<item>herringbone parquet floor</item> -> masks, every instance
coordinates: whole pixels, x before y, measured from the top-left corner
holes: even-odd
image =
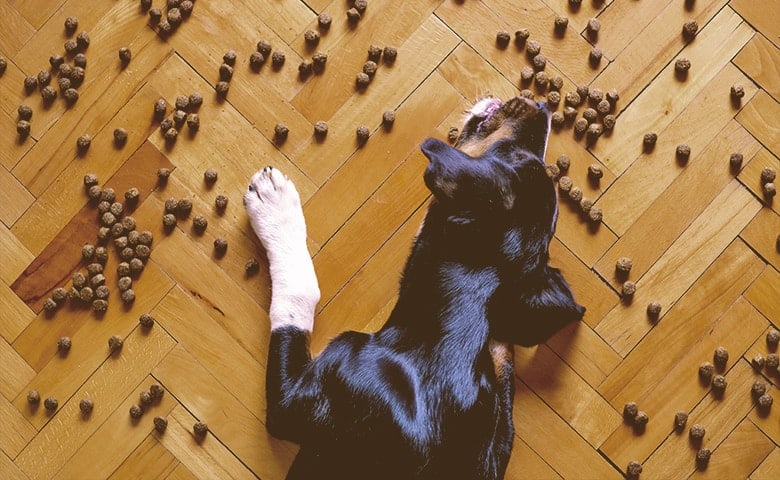
[[[264,380],[268,341],[269,280],[264,256],[243,212],[240,199],[252,172],[270,163],[295,180],[305,204],[311,250],[323,294],[312,343],[316,352],[343,329],[377,329],[393,304],[398,276],[429,198],[421,178],[426,161],[417,146],[427,135],[445,138],[474,98],[488,93],[507,98],[526,88],[543,99],[546,89],[519,83],[521,69],[532,61],[514,42],[499,49],[495,33],[527,28],[547,58],[546,73],[563,78],[563,96],[580,85],[619,92],[615,128],[590,145],[567,124],[551,135],[548,164],[564,153],[572,159],[568,175],[603,212],[603,222],[594,227],[563,194],[552,254],[588,311],[584,320],[535,349],[516,348],[515,446],[508,479],[619,479],[630,460],[644,464],[643,478],[780,479],[780,408],[759,412],[749,390],[756,379],[770,383],[769,394],[777,398],[778,374],[751,368],[753,356],[771,354],[765,333],[780,325],[779,202],[762,194],[761,170],[780,166],[780,0],[585,0],[578,9],[565,0],[370,0],[361,21],[349,25],[345,0],[196,1],[191,15],[170,35],[160,37],[137,0],[0,0],[0,55],[8,61],[0,82],[0,474],[3,479],[96,478],[283,478],[297,447],[271,438],[265,431]],[[47,315],[43,302],[59,287],[70,289],[74,272],[85,272],[81,246],[97,243],[99,217],[81,182],[87,172],[121,196],[134,186],[140,200],[123,211],[154,236],[150,258],[133,283],[135,303],[123,305],[118,287],[119,252],[109,243],[104,282],[110,289],[107,312],[100,317],[74,300]],[[65,55],[64,44],[82,30],[90,35],[85,76],[71,107],[60,97],[47,106],[38,91],[24,92],[24,77],[49,69],[49,55]],[[153,115],[154,101],[201,92],[200,130],[193,134],[185,125],[174,144],[166,142]],[[719,345],[729,349],[724,396],[715,396],[698,378],[698,369]],[[713,452],[707,470],[696,471],[696,446],[672,427],[677,410],[707,429],[702,444]],[[381,63],[365,91],[354,88],[370,45],[398,47],[394,64]],[[287,57],[283,67],[251,69],[248,58],[262,38]],[[192,200],[192,214],[167,233],[161,220],[168,198]],[[630,278],[638,286],[632,302],[621,301],[614,265],[619,256],[633,259]],[[236,50],[237,60],[225,100],[214,93],[224,52]],[[622,419],[623,404],[632,401],[650,416],[644,433],[637,433]],[[128,410],[154,382],[167,392],[133,421]],[[319,50],[329,55],[324,69],[301,79],[297,66]],[[25,138],[13,133],[19,104],[32,106],[31,133]],[[59,401],[56,412],[28,405],[29,390]],[[323,119],[331,129],[323,142],[313,139],[313,124]],[[691,18],[700,26],[693,42],[682,37],[682,25]],[[211,432],[200,441],[191,432],[196,419],[207,423]],[[354,137],[357,126],[366,124],[372,136],[361,148]],[[111,355],[106,340],[116,334],[125,340],[120,353]],[[659,320],[649,320],[645,307],[654,300],[663,305]],[[605,173],[598,183],[587,180],[588,165],[599,164]],[[643,151],[643,136],[653,130],[659,135],[655,149]],[[91,148],[79,154],[75,140],[84,133],[92,136]],[[126,128],[128,139],[120,148],[112,142],[114,128]],[[273,141],[277,122],[290,128],[286,142]],[[382,112],[396,111],[393,129],[381,128]],[[686,77],[674,74],[678,58],[691,60]],[[229,242],[225,255],[214,253],[213,241],[220,236]],[[733,84],[742,84],[745,96],[735,103],[728,92]],[[680,143],[691,146],[688,162],[674,158]],[[130,47],[133,59],[124,66],[116,54],[121,47]],[[77,31],[68,35],[63,25],[69,15],[79,19]],[[743,154],[741,171],[728,168],[731,153]],[[594,44],[604,53],[598,66],[587,61]],[[564,33],[554,32],[555,15],[569,17]],[[152,418],[167,417],[167,431],[155,433]],[[73,339],[68,354],[57,353],[61,336]],[[192,227],[198,213],[210,222],[203,233]],[[321,11],[333,16],[329,30],[317,26]],[[244,264],[256,256],[260,272],[246,275]],[[138,325],[145,312],[158,321],[150,330]],[[91,416],[78,411],[84,397],[95,403]],[[309,29],[322,33],[315,47],[303,38]],[[220,193],[230,200],[222,214],[213,205]],[[214,185],[203,183],[205,169],[219,172]],[[157,183],[160,167],[173,170],[166,184]],[[596,36],[585,30],[591,17],[601,21]],[[153,7],[166,11],[164,0],[153,0]]]

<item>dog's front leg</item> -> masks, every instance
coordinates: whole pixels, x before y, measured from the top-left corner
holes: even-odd
[[[306,228],[299,195],[292,182],[277,170],[268,166],[254,175],[243,200],[252,226],[264,246],[268,255],[272,287],[272,295],[269,315],[272,333],[267,370],[267,428],[274,436],[299,441],[306,429],[303,423],[311,419],[310,412],[300,411],[306,403],[301,401],[301,397],[307,394],[299,381],[301,374],[311,361],[308,344],[313,325],[315,309],[320,298],[320,294],[314,268],[306,244]]]

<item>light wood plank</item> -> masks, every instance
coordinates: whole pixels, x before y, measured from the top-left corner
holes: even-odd
[[[0,338],[0,363],[3,367],[0,371],[0,394],[8,400],[13,399],[29,382],[35,376],[35,372],[30,366],[9,344],[5,339]]]
[[[751,472],[762,463],[765,458],[776,448],[772,441],[768,438],[752,423],[748,420],[743,420],[714,451],[707,469],[703,471],[697,471],[690,477],[695,479],[704,478],[716,479],[741,477],[746,472]]]
[[[745,293],[745,298],[749,301],[771,322],[776,325],[780,325],[780,273],[773,268],[767,267],[760,277],[755,281]]]
[[[772,451],[758,467],[751,474],[749,478],[752,480],[769,480],[780,476],[780,447],[775,447]]]
[[[776,269],[780,271],[780,249],[777,248],[777,240],[780,230],[780,215],[773,211],[768,209],[762,209],[741,233],[740,237],[748,244]]]
[[[35,436],[38,432],[12,404],[3,397],[0,397],[0,421],[4,426],[0,431],[0,453],[15,459],[25,447]]]
[[[3,313],[3,320],[0,324],[0,334],[8,343],[13,342],[22,331],[32,322],[36,315],[29,308],[29,307],[16,296],[12,289],[7,286],[4,282],[0,282],[0,309]]]
[[[746,187],[758,198],[762,201],[766,208],[770,209],[776,213],[780,214],[780,201],[775,197],[769,197],[764,194],[761,179],[761,173],[764,167],[768,167],[773,168],[776,172],[780,170],[780,159],[764,147],[757,154],[750,159],[740,172],[738,177],[745,187]]]
[[[780,115],[780,102],[772,98],[764,90],[760,90],[751,101],[749,101],[736,117],[738,121],[760,141],[768,149],[777,157],[780,153],[780,126],[772,120]]]
[[[115,479],[144,478],[152,480],[160,480],[168,478],[177,469],[180,464],[178,460],[163,446],[157,440],[154,436],[148,435],[143,441],[108,478]]]
[[[743,49],[734,57],[733,62],[764,90],[772,96],[776,100],[780,100],[780,50],[762,35],[755,35],[751,41],[747,43]]]
[[[730,0],[730,6],[740,14],[767,38],[780,48],[780,1],[776,0],[767,0],[767,2],[760,5],[748,0]]]

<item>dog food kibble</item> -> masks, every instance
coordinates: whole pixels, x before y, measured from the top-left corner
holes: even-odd
[[[579,134],[583,134],[587,129],[589,125],[588,119],[584,118],[580,118],[575,121],[574,128],[575,133]]]
[[[560,190],[563,192],[568,192],[572,189],[573,183],[570,177],[566,176],[561,176],[558,181],[558,185]]]
[[[706,433],[705,428],[699,424],[695,424],[690,427],[689,434],[690,438],[695,441],[699,441],[703,439]]]
[[[709,383],[714,375],[715,368],[713,364],[709,362],[705,362],[700,365],[698,370],[699,376],[704,382]]]
[[[524,89],[519,92],[519,96],[523,98],[526,98],[530,100],[534,100],[535,95],[534,94],[531,90],[527,89]]]
[[[29,404],[33,405],[37,405],[40,401],[40,395],[38,391],[36,390],[32,390],[28,392],[27,396],[27,400]]]
[[[593,47],[590,52],[589,55],[589,61],[591,64],[595,66],[599,64],[602,58],[603,54],[602,50],[601,49],[597,47]]]
[[[57,343],[58,350],[62,352],[67,352],[71,349],[72,341],[71,343],[71,338],[66,336],[62,336],[64,337],[60,337]]]
[[[732,153],[730,156],[729,161],[730,167],[735,171],[740,169],[742,165],[743,159],[743,155],[740,153]]]
[[[570,199],[574,202],[578,203],[582,200],[583,196],[583,193],[580,187],[573,187],[569,190],[568,194]]]
[[[638,411],[633,420],[634,426],[640,429],[644,428],[649,421],[649,417],[647,413],[643,411]]]
[[[47,70],[41,70],[37,75],[37,77],[38,85],[42,87],[50,84],[51,78],[51,73]]]
[[[362,71],[371,77],[375,75],[377,68],[378,68],[376,62],[372,61],[373,60],[369,60],[365,62],[363,66]]]
[[[137,245],[135,248],[135,255],[137,259],[139,259],[144,262],[149,259],[150,255],[151,252],[149,247],[145,245]]]
[[[89,415],[92,411],[94,407],[94,404],[92,400],[88,398],[83,398],[79,403],[79,407],[81,412],[85,415]]]
[[[533,66],[535,70],[540,71],[545,69],[547,61],[545,56],[542,54],[537,54],[532,60]]]
[[[146,407],[152,404],[153,400],[153,399],[150,392],[148,391],[142,391],[139,395],[139,401],[141,406]]]
[[[105,285],[99,285],[95,290],[95,295],[97,299],[102,300],[106,300],[108,297],[110,293],[110,289]]]
[[[324,121],[317,121],[314,126],[314,135],[317,137],[321,138],[326,136],[328,132],[328,124]]]
[[[166,418],[161,416],[158,416],[153,419],[154,429],[159,433],[164,433],[167,428],[168,424],[168,422]]]
[[[127,47],[121,47],[118,51],[118,57],[121,62],[126,65],[130,62],[132,55],[131,50]]]
[[[169,129],[173,128],[174,124],[172,119],[168,118],[161,120],[160,127],[160,129],[163,134],[167,137],[167,133]]]
[[[136,274],[140,273],[144,268],[144,263],[141,259],[137,258],[132,258],[129,263],[131,273]]]
[[[395,46],[385,46],[383,50],[383,59],[386,64],[390,64],[394,63],[397,57],[398,51]]]
[[[549,78],[546,72],[542,71],[540,71],[535,74],[534,79],[536,85],[542,89],[546,88],[549,82]]]
[[[740,84],[736,84],[732,85],[730,89],[730,94],[733,99],[741,99],[745,94],[744,87]]]
[[[187,114],[184,110],[176,109],[173,114],[172,120],[173,118],[174,126],[179,130],[186,120]]]
[[[684,23],[682,28],[682,32],[684,37],[689,40],[693,39],[696,35],[698,30],[698,23],[694,20],[689,20]]]
[[[235,50],[230,49],[232,50],[227,51],[223,56],[223,62],[228,65],[233,66],[235,66],[237,55],[235,51]]]
[[[360,144],[364,144],[369,138],[370,134],[370,132],[367,126],[363,125],[360,125],[356,130],[356,135],[357,139]]]
[[[126,129],[122,128],[116,128],[113,133],[114,142],[117,147],[123,147],[126,142],[128,137],[128,133]]]
[[[533,79],[534,75],[534,69],[528,66],[526,66],[521,69],[520,76],[521,82],[525,83],[529,82]]]
[[[123,276],[118,279],[117,283],[118,289],[119,287],[120,292],[124,292],[132,287],[132,278],[128,276]],[[129,263],[128,265],[128,270],[129,268]]]
[[[208,225],[208,221],[206,217],[200,214],[196,214],[192,220],[193,226],[197,232],[204,232]]]
[[[215,199],[215,205],[218,211],[224,211],[227,206],[228,202],[228,197],[222,194],[219,194]]]
[[[751,363],[752,367],[757,371],[759,371],[763,368],[765,364],[765,360],[763,356],[759,353],[760,354],[757,354],[752,358]]]
[[[530,33],[529,29],[525,28],[521,28],[515,32],[515,41],[516,45],[520,46],[524,45],[528,38],[530,37]]]
[[[124,236],[121,236],[114,239],[114,244],[117,250],[121,251],[123,249],[128,247],[129,245],[129,238]]]
[[[61,287],[58,287],[53,290],[51,299],[59,305],[63,303],[67,300],[68,293],[67,290]]]
[[[204,173],[204,181],[208,184],[213,184],[217,179],[218,178],[218,174],[216,170],[212,168],[208,168]]]
[[[47,87],[42,88],[40,92],[42,98],[45,103],[50,103],[54,101],[57,97],[57,93],[54,88],[50,86],[45,86]]]
[[[576,107],[580,105],[582,101],[582,97],[575,91],[571,91],[566,94],[564,98],[565,98],[565,104],[574,107]]]
[[[125,199],[125,200],[128,204],[132,204],[137,203],[138,199],[139,201],[140,193],[137,187],[132,187],[126,191],[124,195]]]
[[[652,149],[655,145],[657,141],[657,134],[654,132],[647,132],[643,137],[643,145],[645,149]]]
[[[369,85],[370,81],[370,76],[363,72],[361,72],[356,75],[355,83],[357,88],[362,89],[366,88]]]
[[[30,130],[31,126],[30,122],[25,120],[21,120],[17,122],[17,132],[19,136],[23,138],[28,136],[30,134]]]
[[[755,398],[757,398],[763,395],[767,392],[767,385],[764,381],[756,380],[752,386],[751,391]]]
[[[206,423],[198,421],[193,426],[193,431],[197,436],[201,437],[205,436],[208,432],[208,427]]]
[[[574,107],[570,106],[566,106],[563,111],[564,119],[568,122],[574,121],[576,117],[578,112],[577,111]]]
[[[459,133],[458,128],[453,126],[449,128],[447,136],[449,142],[454,144],[457,140]]]
[[[603,119],[603,123],[605,130],[611,130],[614,128],[616,121],[616,117],[611,114],[607,114],[609,115],[605,115]]]
[[[601,99],[596,105],[596,109],[600,115],[606,115],[611,111],[612,107],[611,103],[605,99]]]
[[[696,458],[696,465],[699,470],[704,470],[708,465],[712,453],[709,448],[702,448],[697,451]]]
[[[587,30],[590,34],[594,34],[599,32],[600,28],[600,22],[596,17],[589,19],[587,25]]]
[[[603,171],[600,165],[598,164],[591,164],[588,168],[588,176],[593,179],[597,180],[603,177]]]
[[[725,367],[729,358],[729,353],[725,347],[720,346],[716,348],[713,356],[713,360],[714,364],[719,370],[723,370]]]
[[[593,142],[594,141],[603,134],[604,129],[602,125],[598,123],[591,123],[588,127],[586,131],[589,141]]]
[[[764,167],[761,172],[760,180],[762,184],[773,182],[776,178],[776,171],[771,167]]]
[[[325,12],[322,12],[318,17],[318,23],[319,27],[326,30],[329,29],[332,23],[332,17],[329,13]]]
[[[766,411],[770,409],[773,403],[773,397],[767,393],[764,393],[757,398],[757,405],[762,411]]]
[[[191,14],[194,7],[194,5],[193,1],[189,0],[185,0],[180,3],[179,7],[178,7],[183,17],[189,17]]]
[[[259,263],[256,258],[251,258],[246,262],[245,267],[245,273],[248,275],[255,273],[259,271]]]
[[[551,118],[551,123],[554,127],[558,127],[558,128],[562,127],[565,123],[565,117],[563,113],[557,111],[552,113]],[[548,98],[548,103],[552,103],[550,102],[549,101],[549,96]],[[550,92],[553,93],[557,93],[555,92]]]
[[[652,317],[653,318],[658,318],[660,315],[662,308],[662,307],[661,303],[657,301],[654,301],[649,304],[648,303],[647,312],[648,316]]]
[[[96,290],[100,286],[105,284],[105,276],[102,274],[97,274],[93,276],[92,276],[90,280],[90,284],[93,289],[94,290]],[[98,298],[100,298],[99,295]]]
[[[561,33],[565,32],[569,22],[568,18],[560,15],[556,15],[554,22],[554,28],[557,33]]]
[[[765,366],[767,370],[771,373],[778,369],[778,367],[780,364],[780,358],[776,353],[771,353],[766,356]]]
[[[278,143],[284,142],[287,138],[289,133],[289,128],[281,123],[277,123],[274,128],[274,140]]]
[[[122,215],[124,208],[122,204],[118,202],[114,202],[110,204],[109,210],[114,216],[118,218]]]
[[[119,256],[123,261],[127,261],[128,262],[133,258],[134,254],[134,249],[130,247],[125,247],[119,252]]]
[[[780,343],[780,331],[773,328],[766,335],[766,341],[767,345],[770,349],[775,350],[778,346],[779,341]]]
[[[87,281],[87,277],[82,273],[81,272],[77,272],[73,274],[72,279],[72,284],[74,288],[80,289],[86,286]]]
[[[509,44],[510,40],[510,33],[504,30],[501,30],[497,32],[496,37],[496,43],[499,48],[504,48]]]
[[[115,352],[122,348],[123,344],[123,338],[117,335],[116,335],[109,337],[108,344],[110,351]]]
[[[168,213],[170,214],[165,214],[163,217],[163,226],[167,229],[171,229],[176,226],[177,222],[177,219],[175,215]]]
[[[219,81],[215,86],[215,90],[216,92],[219,96],[224,98],[227,94],[229,90],[229,83],[225,81]]]
[[[676,60],[675,65],[675,72],[682,74],[687,73],[691,67],[691,63],[689,59],[681,57]]]
[[[56,310],[58,306],[56,301],[55,300],[51,298],[47,298],[43,303],[43,307],[46,312],[52,312]]]
[[[626,470],[626,474],[628,478],[638,478],[641,473],[642,473],[643,469],[642,465],[636,461],[630,461],[627,466]]]
[[[315,30],[308,30],[304,32],[304,38],[306,43],[310,45],[315,45],[319,42],[320,38],[320,33]]]
[[[228,246],[227,240],[223,238],[219,237],[215,239],[213,243],[215,252],[219,255],[223,255],[226,253]]]
[[[45,399],[44,404],[45,409],[51,412],[55,411],[58,407],[58,402],[56,398],[52,397],[49,397]]]
[[[221,80],[226,81],[231,81],[233,74],[233,67],[228,64],[224,63],[219,66],[219,76]]]
[[[712,388],[715,393],[722,394],[726,388],[728,383],[724,375],[715,375],[712,379]]]
[[[167,198],[164,204],[164,211],[167,213],[173,213],[177,211],[179,201],[174,198]]]
[[[169,8],[166,15],[167,20],[170,24],[173,29],[177,28],[181,24],[182,20],[182,15],[181,11],[177,8]]]
[[[763,184],[762,189],[766,197],[774,197],[776,194],[776,186],[773,182],[770,182]]]
[[[686,161],[689,159],[691,151],[690,146],[686,144],[681,144],[676,147],[676,157],[681,161]]]
[[[130,407],[129,412],[131,418],[136,419],[140,418],[143,414],[143,411],[140,405],[135,404]]]
[[[272,46],[269,41],[265,40],[266,39],[262,39],[257,42],[256,47],[256,51],[260,53],[265,57],[267,57],[271,54]]]
[[[118,264],[117,269],[117,273],[119,277],[128,277],[131,273],[129,263],[125,262],[122,262]]]
[[[176,212],[181,215],[186,216],[190,214],[193,206],[191,200],[187,198],[183,198],[178,200],[176,206]]]
[[[593,201],[587,198],[582,198],[580,202],[579,203],[581,209],[583,213],[588,214],[593,206]]]
[[[150,328],[154,325],[155,321],[154,317],[151,314],[147,313],[143,313],[139,318],[139,322],[142,327],[146,328]]]
[[[682,411],[678,411],[675,415],[674,422],[674,426],[676,431],[682,431],[686,425],[688,418],[688,414]]]
[[[32,109],[29,105],[23,104],[17,108],[17,111],[19,120],[29,121],[31,118],[33,113]]]
[[[276,69],[280,68],[285,63],[286,59],[285,52],[277,50],[273,52],[271,56],[272,66]]]
[[[634,295],[636,291],[636,284],[632,281],[625,281],[622,287],[622,296],[626,297],[630,297]]]
[[[362,14],[366,12],[367,7],[367,0],[354,0],[353,5],[354,3],[354,7]]]
[[[162,398],[165,392],[165,391],[160,385],[155,383],[155,384],[150,385],[149,391],[151,394],[153,399],[158,400]]]
[[[256,51],[251,54],[249,58],[249,62],[251,67],[255,70],[259,70],[266,61],[266,57],[261,53]]]
[[[38,84],[37,78],[34,76],[27,76],[24,80],[24,87],[27,93],[31,93],[33,91],[37,88]]]
[[[150,19],[150,23],[152,24],[156,24],[161,21],[162,14],[161,10],[158,8],[151,8],[148,12]]]
[[[541,45],[538,41],[534,40],[525,41],[526,45],[526,52],[528,56],[532,58],[540,54],[541,49]]]
[[[90,43],[90,39],[89,35],[86,31],[82,31],[77,35],[76,39],[78,47],[81,50],[85,50],[89,47]]]
[[[319,51],[312,56],[312,66],[314,71],[318,73],[322,72],[324,68],[328,58],[327,54],[323,52]],[[365,72],[365,65],[364,70]]]
[[[561,98],[561,94],[557,91],[553,90],[548,92],[546,96],[547,99],[547,103],[554,107],[560,104]],[[555,113],[559,113],[563,120],[563,114],[560,112],[553,112]]]
[[[563,78],[559,76],[556,75],[555,77],[551,78],[550,83],[550,89],[554,91],[559,92],[563,86]]]
[[[629,402],[624,405],[623,414],[625,419],[633,421],[639,411],[636,402]]]
[[[94,257],[95,253],[95,246],[90,244],[85,244],[82,248],[82,259],[86,262],[88,262]]]

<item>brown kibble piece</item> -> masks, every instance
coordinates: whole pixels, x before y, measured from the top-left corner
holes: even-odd
[[[554,22],[554,28],[555,32],[561,34],[565,32],[569,22],[569,20],[566,16],[556,15]]]
[[[51,297],[53,301],[59,305],[63,303],[67,300],[68,293],[66,289],[61,287],[57,287],[59,288],[54,289]]]
[[[397,57],[398,52],[396,46],[385,46],[383,50],[383,59],[386,64],[390,64],[394,63]]]
[[[228,65],[233,66],[235,66],[236,61],[237,57],[237,53],[233,50],[231,49],[226,52],[223,56],[223,62]]]
[[[774,328],[769,330],[766,335],[766,341],[767,345],[771,350],[775,350],[777,348],[780,341],[780,331]]]
[[[696,441],[703,439],[706,433],[705,428],[699,424],[695,424],[690,427],[689,434],[690,438]]]
[[[736,171],[740,169],[742,165],[743,161],[743,155],[740,153],[735,153],[737,152],[730,154],[729,163],[731,168]]]
[[[751,391],[752,395],[757,398],[763,395],[767,392],[767,385],[764,381],[756,380],[752,386]]]
[[[579,203],[583,197],[583,193],[580,187],[573,187],[569,190],[568,194],[570,199],[574,202]]]
[[[221,97],[224,98],[227,94],[229,90],[229,83],[225,81],[220,81],[216,84],[215,89],[216,93]]]
[[[203,102],[203,96],[198,92],[194,92],[189,95],[188,100],[188,107],[190,111],[198,110],[201,106]]]
[[[534,40],[526,40],[526,54],[531,58],[535,57],[536,55],[540,54],[541,50],[541,45],[538,41]]]
[[[332,17],[329,13],[325,12],[322,12],[318,17],[318,23],[319,27],[326,30],[329,29],[332,23]]]
[[[67,34],[69,35],[73,34],[77,30],[78,26],[79,23],[77,18],[72,16],[69,16],[65,19],[64,26]]]
[[[47,298],[43,303],[43,307],[46,312],[52,312],[56,310],[58,306],[56,301],[55,300],[51,298]]]
[[[684,23],[682,30],[683,37],[689,40],[693,39],[696,35],[698,31],[698,23],[694,20],[689,20]]]
[[[349,9],[348,9],[346,13],[348,21],[353,24],[357,22],[361,19],[361,15],[359,11],[355,8],[354,7]]]
[[[774,197],[776,194],[776,186],[773,182],[770,182],[763,184],[762,189],[766,197]]]
[[[682,411],[678,411],[675,415],[674,424],[674,428],[678,431],[682,431],[685,427],[687,423],[688,418],[688,414]]]
[[[215,199],[215,205],[218,211],[224,211],[228,204],[228,197],[222,194],[219,194]]]
[[[121,147],[125,145],[128,137],[128,133],[126,129],[122,128],[116,128],[113,133],[114,142],[117,147]]]
[[[133,289],[129,289],[122,292],[121,293],[121,298],[124,303],[129,304],[133,303],[134,302],[136,297]],[[132,260],[138,260],[134,258],[130,261],[132,262]]]
[[[634,295],[636,291],[636,286],[635,282],[631,281],[625,281],[622,287],[622,296],[625,297],[630,297]]]
[[[364,64],[362,70],[365,73],[370,77],[374,76],[378,68],[377,63],[371,60],[367,60]]]
[[[201,234],[207,228],[208,224],[208,220],[203,214],[197,214],[193,217],[192,221],[194,229]]]
[[[28,121],[31,119],[33,112],[32,108],[29,105],[23,104],[17,108],[18,118],[20,120]]]
[[[37,87],[38,86],[38,82],[36,77],[31,75],[24,78],[23,84],[26,92],[29,93],[33,92]]]
[[[777,370],[780,363],[780,358],[776,353],[771,353],[766,356],[765,365],[768,372],[773,373]]]
[[[155,384],[150,385],[149,391],[151,394],[153,399],[158,400],[162,398],[165,392],[165,390],[160,385],[155,383]]]
[[[616,262],[616,272],[623,274],[628,274],[632,267],[633,263],[631,259],[627,257],[619,257]]]
[[[709,448],[702,448],[697,451],[696,458],[696,465],[699,470],[704,470],[708,465],[712,453]]]
[[[529,66],[524,66],[521,70],[520,75],[521,83],[526,83],[531,81],[534,77],[534,69]]]
[[[754,369],[754,370],[759,371],[764,368],[765,362],[764,356],[759,353],[754,356],[751,361],[751,364]]]
[[[194,424],[193,429],[193,433],[198,436],[201,437],[205,436],[208,432],[209,430],[207,424],[199,421]]]
[[[643,140],[643,145],[645,149],[651,149],[655,146],[658,137],[656,132],[649,132],[644,135]]]
[[[275,124],[274,133],[274,139],[278,144],[286,140],[289,134],[289,128],[285,125],[281,123]]]
[[[624,405],[623,414],[624,418],[628,420],[633,420],[636,416],[639,410],[637,404],[634,402],[629,402]]]
[[[698,373],[700,379],[706,383],[710,382],[714,374],[715,369],[713,364],[709,362],[703,362],[699,367]]]
[[[306,43],[311,46],[315,45],[319,42],[320,38],[320,33],[315,30],[310,29],[304,32],[304,38]]]
[[[589,123],[587,119],[583,118],[580,118],[575,121],[574,127],[574,131],[578,134],[584,134],[587,129],[589,125]]]
[[[589,62],[594,66],[598,65],[601,61],[603,54],[602,50],[601,49],[597,47],[593,47],[590,52],[589,55]]]
[[[40,93],[42,98],[45,103],[51,103],[56,99],[57,95],[57,91],[51,86],[46,86],[41,89]]]
[[[757,405],[762,411],[766,411],[770,409],[773,403],[773,397],[766,392],[758,397],[757,401]]]
[[[85,50],[89,47],[90,43],[90,39],[89,34],[85,31],[80,31],[76,38],[77,44],[79,49],[84,50]]]
[[[144,268],[144,263],[141,259],[137,258],[132,258],[129,263],[131,273],[136,274],[140,273]],[[131,290],[127,290],[132,292],[132,297],[134,300],[135,294]],[[125,298],[122,299],[125,300]],[[131,294],[126,294],[129,295]]]
[[[142,407],[146,407],[151,405],[154,399],[152,397],[151,393],[148,391],[142,391],[139,395],[139,402]]]
[[[506,48],[509,43],[511,38],[509,32],[505,30],[499,30],[496,34],[496,45],[500,48]]]
[[[760,178],[762,184],[773,182],[776,178],[776,172],[774,168],[767,166],[762,169]]]
[[[123,338],[117,335],[116,335],[109,337],[108,344],[109,348],[111,352],[115,352],[122,348],[123,344]]]
[[[317,137],[322,138],[326,136],[328,132],[328,124],[324,121],[317,121],[314,126],[314,135]]]
[[[125,65],[129,63],[131,59],[132,55],[131,50],[127,47],[121,47],[118,52],[118,57],[121,62]]]
[[[227,240],[223,238],[219,237],[215,239],[213,243],[215,252],[220,256],[225,254],[227,250],[228,246]]]
[[[643,469],[642,465],[636,461],[630,461],[627,466],[626,470],[626,474],[628,478],[638,478],[641,473],[642,473]]]
[[[684,74],[689,71],[691,67],[691,63],[689,59],[682,57],[676,60],[675,65],[675,71],[679,74]]]
[[[64,337],[60,337],[57,343],[58,349],[59,351],[64,353],[69,351],[71,349],[72,341],[71,343],[71,338],[67,336],[62,336]]]
[[[647,413],[643,411],[638,411],[636,415],[633,420],[633,425],[639,429],[643,429],[648,422],[649,421],[649,417]]]
[[[19,120],[17,123],[17,128],[16,128],[18,135],[22,138],[23,138],[27,137],[30,133],[31,125],[29,121],[23,120]]]
[[[676,147],[676,156],[679,160],[684,162],[688,160],[690,156],[691,151],[690,147],[686,144],[681,144]]]
[[[42,87],[50,84],[51,80],[51,73],[47,70],[41,70],[37,75],[37,77],[38,85]]]
[[[652,318],[658,318],[660,315],[662,308],[661,302],[655,301],[649,304],[647,308],[647,314]]]
[[[192,202],[189,198],[182,198],[177,201],[176,208],[176,213],[177,213],[183,216],[188,216],[191,212],[193,207]]]
[[[88,398],[83,398],[79,403],[79,407],[81,412],[85,415],[89,415],[92,411],[94,407],[94,404],[92,400]]]
[[[726,365],[729,358],[729,353],[725,347],[720,346],[716,348],[713,357],[713,362],[716,367],[720,370],[724,370]]]
[[[143,313],[139,318],[139,322],[142,327],[146,328],[150,328],[154,325],[155,321],[154,317],[151,314],[147,313]]]
[[[168,422],[166,418],[161,416],[156,416],[153,421],[155,429],[158,433],[163,433],[167,429],[168,423]]]
[[[213,184],[217,179],[218,178],[218,174],[216,170],[212,168],[208,168],[204,173],[204,181],[208,184]]]
[[[50,412],[57,410],[58,406],[58,402],[56,398],[52,397],[49,397],[45,399],[44,404],[45,409]]]
[[[558,185],[559,189],[563,192],[568,192],[572,189],[573,183],[570,177],[566,176],[561,176],[558,180]]]
[[[603,171],[600,165],[598,164],[591,164],[588,168],[588,176],[593,179],[597,180],[603,177]]]
[[[369,85],[371,78],[369,75],[364,72],[361,72],[356,75],[355,83],[357,88],[362,89],[366,88]]]
[[[717,394],[722,394],[726,388],[728,383],[724,375],[715,375],[712,379],[712,390]]]
[[[259,271],[259,263],[256,258],[251,258],[246,262],[245,267],[245,271],[247,275],[250,275]]]
[[[132,277],[128,276],[121,276],[117,281],[117,285],[120,292],[124,292],[132,287]],[[129,269],[129,263],[128,265],[128,271]]]
[[[743,98],[745,94],[744,87],[740,84],[736,84],[732,85],[730,89],[730,94],[733,99],[739,99]]]
[[[361,145],[365,143],[369,139],[370,133],[370,131],[367,126],[364,125],[360,125],[356,130],[356,136],[358,141]]]
[[[565,118],[563,113],[558,111],[551,113],[551,122],[552,126],[558,128],[562,127],[565,123]],[[553,93],[557,93],[555,92],[550,92]],[[550,102],[548,101],[548,103],[552,103]]]
[[[231,81],[233,74],[233,68],[230,64],[222,63],[219,68],[219,74],[220,80],[227,81]]]
[[[521,28],[515,32],[515,42],[518,47],[524,45],[530,36],[530,31],[526,28]]]
[[[143,410],[140,405],[135,404],[130,407],[129,412],[131,418],[135,419],[139,419],[143,414]]]
[[[40,395],[38,391],[36,390],[30,390],[27,395],[27,400],[29,404],[33,405],[37,405],[40,401]]]
[[[175,215],[168,213],[163,216],[163,226],[164,226],[166,230],[171,229],[177,225],[177,219]]]

